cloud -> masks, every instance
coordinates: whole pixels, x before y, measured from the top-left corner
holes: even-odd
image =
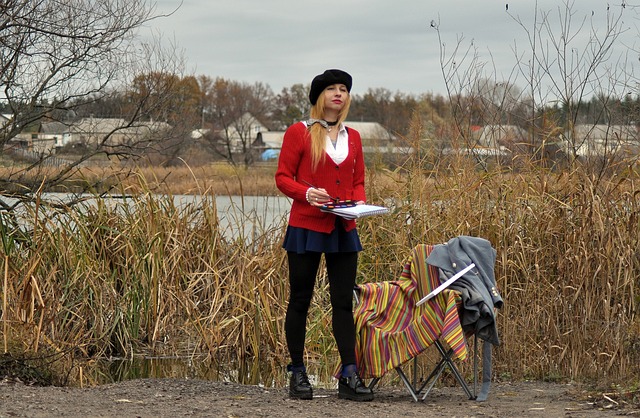
[[[441,46],[436,31],[429,23],[436,21],[447,53],[451,53],[459,42],[466,46],[472,41],[482,60],[493,61],[489,67],[500,75],[509,76],[515,64],[514,43],[523,52],[528,48],[526,33],[513,19],[519,16],[528,26],[533,23],[534,5],[529,2],[511,3],[507,12],[504,2],[468,0],[395,1],[381,0],[328,0],[321,2],[298,0],[184,0],[182,6],[170,17],[153,21],[154,28],[177,40],[195,73],[252,83],[257,82],[268,84],[277,92],[296,83],[309,83],[312,77],[327,68],[342,68],[354,75],[354,93],[363,93],[369,88],[384,88],[405,93],[445,92],[440,67]],[[606,14],[601,0],[583,0],[573,6],[583,14],[602,9],[601,14]],[[167,12],[177,8],[178,1],[162,0],[157,2],[157,12]],[[538,0],[540,10],[557,10],[558,2],[554,0]]]

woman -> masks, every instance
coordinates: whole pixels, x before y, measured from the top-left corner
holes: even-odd
[[[312,399],[312,390],[303,360],[307,315],[322,254],[324,253],[330,287],[330,296],[332,311],[332,327],[343,367],[339,379],[339,397],[359,401],[373,400],[373,392],[363,384],[356,370],[355,343],[355,330],[352,309],[353,288],[355,283],[358,255],[362,248],[354,222],[319,210],[322,205],[335,199],[355,201],[360,204],[366,200],[364,185],[365,169],[359,132],[344,126],[350,104],[351,76],[342,70],[330,69],[312,80],[309,96],[311,105],[310,120],[291,125],[285,133],[275,178],[277,187],[293,201],[283,246],[287,251],[289,270],[290,295],[285,322],[286,339],[291,361],[287,368],[291,374],[289,392],[291,398]]]

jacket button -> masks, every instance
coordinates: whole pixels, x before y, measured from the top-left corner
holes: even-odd
[[[454,261],[454,263],[452,263],[452,267],[455,268],[457,267],[457,265]]]
[[[336,184],[340,184],[340,180],[338,180],[337,179]]]

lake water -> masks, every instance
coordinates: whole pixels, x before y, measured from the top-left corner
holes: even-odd
[[[264,370],[262,364],[226,365],[222,367],[206,360],[195,358],[160,358],[137,357],[133,359],[103,359],[94,363],[99,370],[100,383],[136,378],[195,378],[228,381],[253,384],[260,382],[272,383],[275,378],[270,370]],[[249,245],[254,237],[258,237],[270,229],[284,225],[291,205],[291,199],[281,196],[216,196],[215,199],[220,229],[227,238],[243,237]],[[175,207],[182,208],[191,205],[197,207],[203,199],[202,196],[186,195],[173,196]],[[45,200],[58,203],[64,203],[77,196],[58,193],[52,193],[41,196]],[[123,197],[112,198],[113,205],[126,205],[128,199]],[[16,199],[0,196],[0,200],[9,205],[16,203]],[[96,203],[92,195],[85,195],[87,206]]]
[[[263,232],[283,224],[287,217],[291,206],[291,199],[281,196],[216,196],[216,206],[221,230],[227,238],[243,237],[249,241],[255,236],[261,236]],[[174,196],[174,202],[177,207],[190,204],[197,206],[202,199],[201,196],[187,195]]]
[[[250,241],[252,236],[258,236],[265,231],[283,224],[287,217],[291,204],[291,199],[283,196],[216,196],[215,199],[220,229],[227,238],[234,239],[241,236]],[[198,195],[174,195],[173,199],[177,209],[189,205],[197,206],[204,198]],[[59,203],[64,203],[79,196],[61,193],[46,193],[41,196],[43,200]],[[126,197],[113,197],[112,204],[125,205],[128,200]],[[0,200],[9,205],[15,204],[16,199],[0,196]],[[92,195],[82,195],[86,200],[83,204],[91,204],[94,199]]]

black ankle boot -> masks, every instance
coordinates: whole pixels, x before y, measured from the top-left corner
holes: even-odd
[[[339,398],[357,401],[369,401],[373,400],[373,390],[364,385],[364,384],[355,370],[350,376],[339,378]]]
[[[294,370],[290,370],[291,374],[290,379],[289,392],[290,398],[301,399],[312,399],[313,395],[312,388],[305,370],[303,369],[298,369]]]

